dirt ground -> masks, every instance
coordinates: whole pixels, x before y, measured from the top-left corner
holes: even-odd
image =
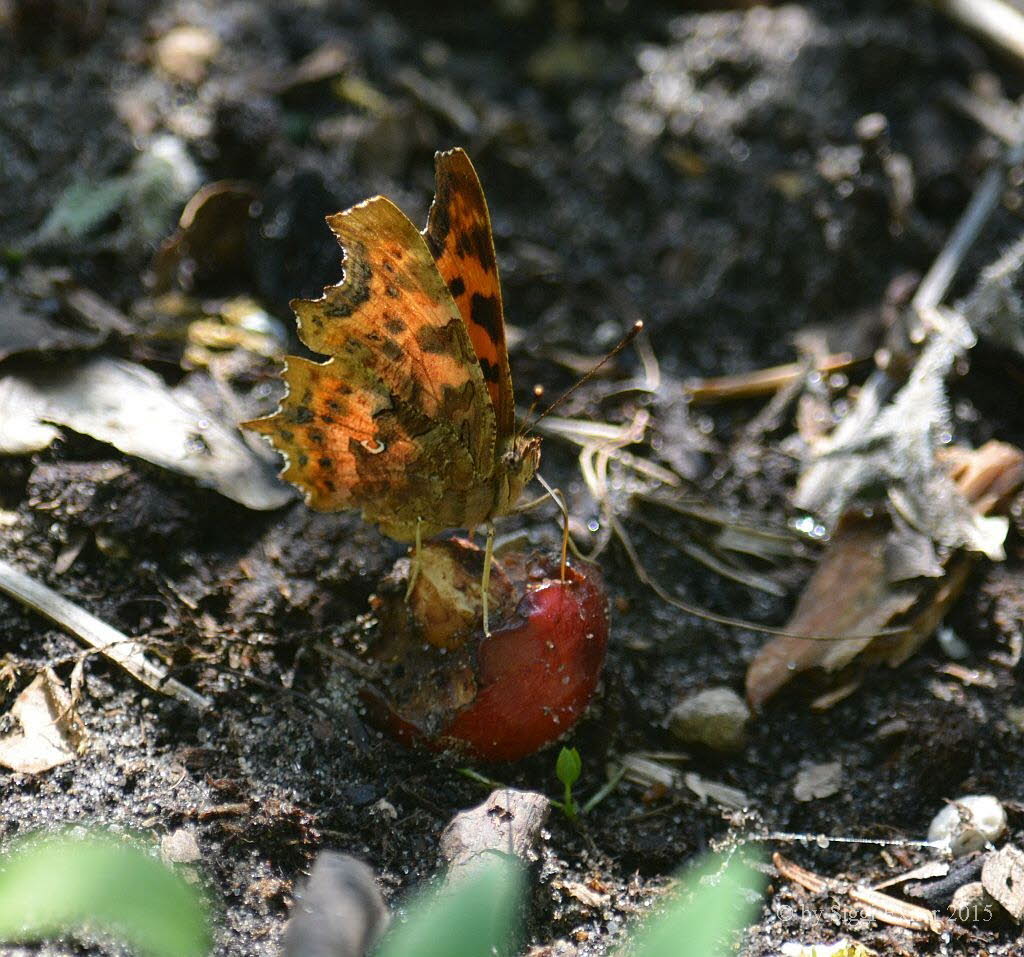
[[[218,346],[197,350],[193,322],[233,297],[250,296],[297,348],[288,302],[340,278],[339,253],[322,217],[381,192],[422,223],[432,194],[434,150],[463,145],[476,163],[491,206],[520,399],[538,382],[556,395],[640,317],[663,376],[656,396],[612,396],[612,385],[641,368],[634,349],[616,359],[618,377],[588,383],[560,413],[621,422],[645,408],[655,430],[646,452],[718,504],[761,524],[785,526],[799,463],[784,444],[788,421],[753,443],[739,441],[763,401],[686,407],[681,381],[792,361],[793,335],[814,325],[841,342],[863,327],[877,330],[900,282],[929,268],[997,149],[993,137],[951,104],[951,88],[1021,93],[1021,69],[924,5],[823,3],[716,10],[616,0],[601,3],[507,0],[468,11],[461,5],[94,0],[82,3],[16,0],[0,7],[0,284],[0,345],[18,324],[53,320],[55,341],[0,354],[0,376],[97,352],[143,363],[173,386],[211,360],[233,385],[237,419],[273,408],[275,363]],[[184,682],[216,700],[205,717],[146,689],[98,657],[88,657],[81,709],[89,745],[77,759],[41,775],[2,773],[2,838],[73,821],[160,835],[191,827],[218,912],[218,955],[275,954],[295,885],[322,846],[365,858],[391,902],[438,872],[438,835],[454,814],[487,796],[453,761],[409,752],[366,726],[327,647],[345,645],[377,582],[403,550],[350,514],[315,514],[298,501],[260,512],[70,429],[43,451],[0,458],[0,556],[127,633],[148,638]],[[1011,838],[1024,831],[1024,770],[1017,666],[1001,665],[1024,621],[1024,520],[1016,510],[1003,564],[981,564],[946,623],[971,649],[963,664],[985,680],[957,681],[934,641],[899,669],[871,671],[855,694],[817,714],[799,681],[752,721],[747,747],[729,757],[681,745],[667,732],[667,714],[683,694],[713,684],[742,689],[745,669],[766,636],[684,615],[646,590],[614,542],[600,556],[612,596],[613,628],[602,690],[571,738],[584,759],[581,795],[593,793],[623,753],[686,751],[684,769],[743,791],[751,809],[732,813],[686,789],[659,795],[623,782],[577,829],[555,813],[547,829],[526,915],[528,944],[539,955],[606,955],[677,871],[720,839],[763,830],[920,839],[947,797],[991,792],[1009,807]],[[1012,924],[942,935],[856,920],[776,879],[741,951],[754,957],[848,933],[884,954],[1021,954]],[[648,568],[685,600],[768,625],[784,623],[815,556],[771,571],[778,597],[720,578],[638,521],[630,525]],[[992,436],[1024,447],[1024,373],[1019,362],[981,343],[950,389],[955,438],[976,445]],[[22,688],[45,663],[67,680],[81,649],[73,638],[7,599],[0,599],[0,647]],[[772,845],[815,872],[873,882],[928,857],[909,849],[887,859],[875,845],[802,843]],[[240,183],[247,216],[215,220],[218,239],[158,253],[194,190],[220,180]],[[598,516],[567,444],[547,438],[543,473],[566,489],[583,545]],[[1021,228],[1019,206],[1007,199],[969,256],[954,292],[961,295]],[[514,786],[559,794],[552,749],[515,765],[477,769]],[[94,199],[112,182],[128,192],[87,222],[55,223],[51,212],[77,183]],[[88,288],[129,322],[99,333],[67,310],[66,288]],[[841,761],[843,787],[823,800],[797,801],[792,784],[802,767]],[[504,523],[541,548],[557,544],[557,521],[544,511]],[[889,122],[884,148],[867,142],[857,120],[878,112]],[[97,944],[74,942],[3,953],[98,954]],[[182,24],[199,28],[184,53],[161,41]],[[139,170],[144,156],[166,160],[150,181]],[[304,57],[329,50],[315,70]]]

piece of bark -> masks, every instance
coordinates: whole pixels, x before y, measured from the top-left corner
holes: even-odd
[[[1024,851],[1009,843],[999,850],[987,856],[981,872],[981,880],[985,889],[1010,915],[1019,924],[1024,918]]]
[[[448,863],[447,883],[458,880],[488,859],[492,852],[508,853],[528,863],[535,855],[535,845],[550,810],[550,801],[540,793],[504,788],[496,790],[481,804],[456,815],[442,833],[440,844],[442,855]]]
[[[798,674],[814,669],[834,674],[859,657],[864,664],[881,661],[893,668],[903,662],[929,637],[959,595],[979,555],[958,549],[945,556],[942,579],[925,577],[902,581],[903,562],[898,570],[888,566],[894,550],[889,547],[895,526],[887,516],[866,516],[848,513],[838,526],[830,544],[798,602],[784,630],[821,639],[835,636],[835,641],[783,636],[767,642],[748,668],[746,679],[747,699],[756,710]],[[1024,452],[1005,443],[989,442],[976,451],[945,456],[960,493],[981,516],[1003,511],[1024,482]],[[905,614],[901,633],[882,636],[878,633],[896,627]]]

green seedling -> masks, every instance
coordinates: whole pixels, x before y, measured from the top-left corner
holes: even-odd
[[[560,805],[567,818],[574,823],[578,823],[580,812],[573,795],[573,787],[580,777],[582,770],[582,759],[577,749],[564,747],[560,751],[556,764],[556,774],[564,787],[564,798]]]

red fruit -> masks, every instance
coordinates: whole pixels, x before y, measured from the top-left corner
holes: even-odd
[[[434,751],[451,750],[476,759],[492,761],[518,761],[565,734],[583,714],[599,680],[607,646],[609,621],[605,591],[599,570],[588,564],[569,564],[564,582],[559,579],[559,563],[515,556],[502,564],[521,596],[513,613],[487,637],[478,629],[456,650],[436,648],[414,619],[412,626],[418,641],[387,635],[378,651],[388,648],[383,657],[392,667],[381,688],[366,688],[363,694],[373,720],[404,741],[419,743]],[[455,560],[466,566],[468,543],[454,541],[432,544],[441,565]],[[394,613],[381,616],[394,627]],[[406,653],[396,658],[396,649],[403,647]],[[430,620],[438,619],[436,606]]]

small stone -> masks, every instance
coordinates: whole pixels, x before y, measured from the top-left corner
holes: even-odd
[[[160,845],[161,858],[167,863],[176,864],[185,864],[197,862],[201,859],[202,854],[195,835],[189,830],[181,828],[167,834],[162,837]]]
[[[196,26],[184,25],[171,29],[156,42],[154,53],[157,64],[171,77],[195,85],[204,78],[209,63],[220,50],[220,42],[216,35],[210,31]]]
[[[362,957],[368,953],[389,922],[389,916],[371,869],[364,863],[348,855],[331,851],[322,851],[318,856],[308,880],[298,890],[283,940],[283,957]]]
[[[993,897],[986,891],[983,882],[975,881],[963,885],[955,891],[948,908],[951,915],[961,923],[981,923],[991,921],[1000,907]]]
[[[746,742],[746,725],[750,718],[750,712],[746,702],[729,687],[713,687],[701,690],[681,700],[673,709],[669,717],[669,728],[675,736],[686,743],[702,744],[717,751],[736,751],[742,749]]]
[[[397,808],[384,798],[381,798],[369,808],[370,813],[378,816],[382,819],[392,821],[397,820],[398,816]]]
[[[982,883],[985,889],[1007,912],[1019,924],[1024,918],[1024,852],[1012,844],[1007,844],[998,851],[991,854],[987,857],[982,869]]]
[[[928,841],[945,842],[953,856],[959,857],[972,851],[979,850],[999,838],[1006,830],[1006,813],[998,799],[990,795],[968,795],[951,802],[938,813],[931,822],[928,832]]]
[[[799,771],[794,781],[793,790],[794,797],[799,801],[804,802],[830,797],[839,791],[842,785],[843,771],[841,762],[829,762],[809,766]]]

